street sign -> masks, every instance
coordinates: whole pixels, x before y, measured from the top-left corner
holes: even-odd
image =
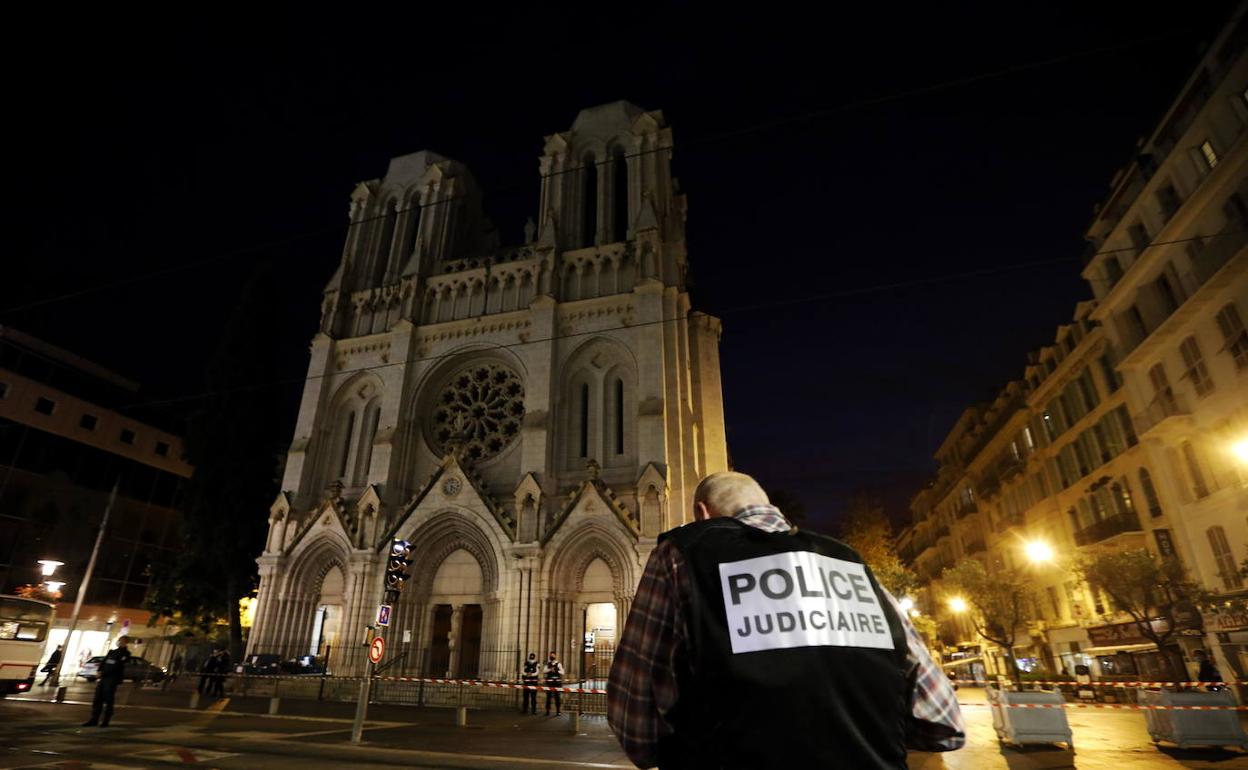
[[[389,604],[380,604],[378,610],[377,620],[376,622],[378,626],[385,627],[390,625],[390,619],[392,611],[392,606]]]
[[[378,636],[374,638],[370,646],[369,653],[369,659],[374,664],[379,663],[384,654],[385,645],[383,637]]]

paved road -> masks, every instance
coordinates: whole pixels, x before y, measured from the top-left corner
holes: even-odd
[[[234,697],[212,703],[198,710],[188,710],[186,693],[136,692],[108,729],[78,727],[89,711],[85,704],[54,704],[21,699],[0,700],[0,768],[58,768],[62,770],[132,770],[190,764],[232,770],[250,768],[314,770],[318,768],[375,767],[477,768],[484,770],[524,768],[630,768],[601,718],[584,718],[579,734],[572,734],[569,718],[526,717],[504,711],[471,712],[468,727],[455,727],[453,710],[374,705],[363,747],[349,744],[351,704],[283,701],[284,716],[267,717],[267,700]],[[1248,756],[1235,751],[1159,749],[1150,744],[1141,712],[1070,711],[1078,754],[1056,747],[1002,748],[996,740],[981,690],[961,691],[971,739],[966,749],[948,754],[911,754],[911,770],[1038,770],[1073,767],[1085,770],[1152,770],[1162,768],[1248,768]],[[86,692],[73,689],[71,699]]]

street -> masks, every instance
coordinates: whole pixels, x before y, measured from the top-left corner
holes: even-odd
[[[376,705],[371,708],[363,745],[349,744],[351,704],[308,701],[282,701],[282,716],[268,716],[268,699],[230,697],[191,711],[187,690],[133,690],[129,705],[119,706],[112,728],[79,728],[88,715],[89,686],[72,686],[66,704],[49,703],[50,691],[0,701],[0,768],[60,768],[64,770],[130,770],[188,763],[225,770],[252,768],[422,767],[427,768],[595,768],[630,767],[601,717],[583,717],[579,734],[572,735],[570,718],[524,717],[508,711],[471,711],[466,727],[455,727],[455,710]],[[1139,711],[1071,711],[1070,718],[1078,753],[1055,747],[1002,748],[996,740],[981,690],[965,688],[959,693],[970,734],[966,749],[948,754],[911,753],[909,765],[914,770],[1031,769],[1076,767],[1084,770],[1114,768],[1248,768],[1248,757],[1233,750],[1158,748],[1151,744]]]

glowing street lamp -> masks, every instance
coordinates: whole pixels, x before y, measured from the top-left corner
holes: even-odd
[[[45,577],[49,577],[54,574],[57,567],[62,566],[65,562],[49,559],[43,559],[36,562],[41,566],[41,574]]]
[[[63,581],[44,581],[43,585],[47,587],[48,592],[52,594],[57,594],[66,583]]]
[[[1053,549],[1047,542],[1040,540],[1032,540],[1025,543],[1024,550],[1026,557],[1034,564],[1043,564],[1052,562],[1055,555]]]
[[[898,602],[898,605],[903,612],[909,613],[915,607],[913,599],[907,596],[903,596]]]
[[[948,607],[955,613],[962,613],[967,611],[968,606],[965,600],[960,597],[956,596],[948,599]]]
[[[1239,462],[1248,466],[1248,438],[1244,438],[1232,444],[1230,450]]]

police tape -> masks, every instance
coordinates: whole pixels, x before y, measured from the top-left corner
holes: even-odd
[[[1168,687],[1179,686],[1188,687],[1211,686],[1226,686],[1238,683],[1234,682],[1189,682],[1115,681],[1103,681],[1082,683],[1069,681],[1043,681],[1038,680],[1024,682],[1025,685],[1068,686],[1074,688],[1105,687]]]
[[[426,683],[445,685],[458,685],[502,689],[519,689],[537,691],[591,694],[599,695],[606,694],[608,690],[601,688],[575,687],[519,684],[515,683],[478,680],[392,676],[373,676],[373,682],[384,682]],[[232,673],[224,676],[245,680],[269,680],[318,682],[324,679],[336,682],[362,681],[366,678],[362,676],[332,676],[300,675],[290,676]]]
[[[1022,709],[1096,709],[1119,710],[1172,711],[1248,711],[1248,706],[1199,706],[1171,705],[1108,704],[1065,703],[1061,704],[1030,704],[1014,703],[1004,704],[984,702],[959,702],[959,706]]]

